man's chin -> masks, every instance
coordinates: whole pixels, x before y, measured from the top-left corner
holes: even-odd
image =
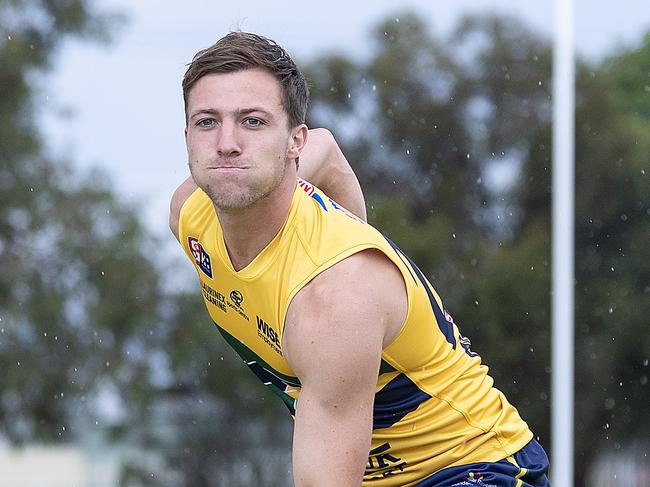
[[[248,197],[247,195],[229,195],[224,196],[224,194],[212,194],[208,193],[208,195],[217,209],[227,212],[235,212],[245,210],[254,204],[255,198]]]

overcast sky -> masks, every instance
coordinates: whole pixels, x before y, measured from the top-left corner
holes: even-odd
[[[209,45],[228,31],[238,29],[260,33],[275,40],[288,50],[299,64],[327,51],[339,50],[361,56],[370,48],[369,29],[379,21],[390,16],[397,17],[406,9],[416,11],[439,33],[447,32],[463,13],[493,12],[510,14],[523,19],[533,28],[551,37],[553,29],[552,0],[458,0],[451,2],[420,0],[375,0],[290,3],[250,0],[245,2],[196,0],[180,2],[102,0],[100,8],[122,10],[129,20],[123,28],[117,30],[114,42],[108,46],[70,42],[62,51],[53,76],[49,78],[41,100],[47,114],[44,132],[53,153],[84,167],[99,166],[107,171],[121,196],[148,208],[144,215],[151,230],[158,235],[167,235],[167,204],[173,189],[188,175],[183,137],[184,122],[180,84],[186,65],[196,51]],[[635,44],[650,27],[650,8],[647,0],[576,0],[576,43],[579,54],[597,60],[621,46]]]

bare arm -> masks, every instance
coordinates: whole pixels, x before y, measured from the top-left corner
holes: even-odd
[[[179,234],[179,223],[180,211],[184,203],[191,194],[195,191],[197,187],[190,175],[178,188],[177,188],[172,197],[170,207],[169,226],[176,239],[180,241]]]
[[[374,249],[353,255],[320,274],[299,292],[289,307],[283,340],[283,351],[288,362],[301,381],[302,387],[297,403],[293,445],[293,465],[295,485],[299,487],[318,487],[323,486],[358,487],[361,483],[371,444],[373,405],[382,350],[397,334],[406,316],[406,291],[402,275],[386,256]]]
[[[329,130],[322,128],[310,130],[307,143],[300,156],[298,175],[318,187],[338,203],[362,219],[366,221],[366,208],[363,194],[356,176],[333,136]]]

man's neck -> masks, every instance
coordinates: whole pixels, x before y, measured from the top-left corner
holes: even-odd
[[[225,245],[234,269],[238,271],[250,264],[255,258],[273,239],[278,233],[286,221],[292,202],[297,179],[287,174],[278,188],[266,197],[259,200],[249,207],[241,210],[231,211],[216,210],[223,233]]]

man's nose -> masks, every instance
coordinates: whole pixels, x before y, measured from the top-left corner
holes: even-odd
[[[232,123],[224,123],[218,132],[217,146],[217,150],[220,156],[225,157],[233,156],[241,153],[241,149],[237,134],[236,126]]]

